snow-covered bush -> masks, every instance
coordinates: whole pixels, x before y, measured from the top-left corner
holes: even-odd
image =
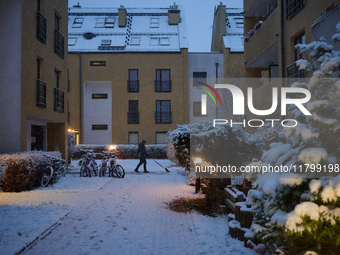
[[[189,163],[190,153],[190,124],[186,124],[182,125],[178,125],[178,127],[174,130],[169,130],[167,139],[169,143],[168,156],[169,159],[176,163],[178,163],[182,166],[187,167]]]
[[[48,162],[47,158],[43,154],[47,152],[37,151],[27,152],[12,154],[6,154],[0,155],[0,171],[1,175],[0,182],[0,186],[3,191],[12,192],[18,192],[32,189],[40,185],[41,181],[42,174],[45,167],[47,166]],[[51,154],[56,157],[61,157],[61,153],[57,152],[50,153]]]
[[[75,133],[69,132],[68,133],[68,156],[70,160],[74,155],[75,151],[76,140],[75,137]]]
[[[242,127],[238,126],[231,127],[227,125],[220,125],[213,127],[213,122],[201,122],[191,125],[191,135],[190,139],[191,147],[191,156],[203,158],[205,162],[207,162],[212,165],[225,165],[240,166],[249,160],[249,157],[256,158],[261,154],[263,143],[261,137],[255,134],[248,134]]]
[[[109,149],[110,145],[94,145],[84,144],[80,144],[75,146],[75,151],[74,158],[80,158],[88,152],[92,152],[97,154],[97,159],[99,159],[100,153],[101,155],[103,151],[109,151]],[[138,145],[126,145],[120,144],[122,145],[116,145],[118,152],[116,156],[121,159],[136,159],[138,158],[137,151],[138,149]],[[150,144],[152,145],[146,145],[146,149],[149,156],[149,158],[160,159],[166,159],[167,157],[167,145],[165,144],[154,144],[156,145]]]
[[[324,177],[316,176],[315,171],[311,174],[275,174],[262,176],[258,175],[254,183],[257,188],[248,194],[248,200],[253,206],[257,221],[262,227],[262,231],[257,231],[256,235],[266,241],[282,243],[291,249],[292,254],[308,252],[316,252],[322,254],[337,254],[340,249],[340,176],[334,177]],[[331,167],[335,173],[339,173],[338,164],[340,160],[340,83],[338,79],[340,67],[340,52],[333,50],[333,46],[329,45],[322,39],[307,45],[298,45],[302,52],[308,51],[313,64],[309,67],[305,60],[296,62],[302,70],[313,71],[313,75],[308,83],[296,82],[291,86],[307,88],[311,92],[313,101],[306,104],[306,108],[311,112],[312,116],[305,116],[294,106],[287,107],[289,114],[299,122],[295,128],[285,128],[286,142],[280,142],[272,143],[269,150],[262,154],[262,167],[275,166],[283,166],[300,171],[305,172],[306,168],[305,164],[318,164],[327,168],[327,173]],[[340,31],[340,22],[337,26],[338,34]]]
[[[146,150],[149,156],[149,158],[158,159],[166,159],[167,157],[167,145],[165,144],[159,144],[155,145],[146,145]],[[138,145],[118,145],[119,152],[118,157],[121,159],[137,159],[138,155],[137,151],[138,149]]]

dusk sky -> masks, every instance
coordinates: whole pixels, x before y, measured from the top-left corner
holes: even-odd
[[[186,19],[187,34],[188,38],[190,52],[210,52],[214,6],[220,4],[220,1],[203,0],[177,0],[175,3],[181,7],[183,7]],[[137,7],[166,8],[174,4],[173,0],[145,0],[141,1],[133,0],[123,0],[119,1],[115,0],[69,0],[69,6],[71,7],[79,2],[82,7],[120,7],[120,5],[124,5],[124,7]],[[231,8],[243,8],[243,0],[229,0],[227,1],[222,1],[222,3]],[[180,9],[183,11],[183,8]]]

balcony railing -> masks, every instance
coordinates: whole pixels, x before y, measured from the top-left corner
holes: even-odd
[[[139,80],[128,80],[127,83],[128,92],[139,92]]]
[[[287,78],[305,78],[305,74],[303,70],[299,70],[299,66],[296,65],[296,63],[294,63],[290,65],[286,68],[287,74]]]
[[[172,112],[170,111],[156,111],[155,114],[155,123],[158,124],[171,124],[172,122]]]
[[[171,80],[155,80],[155,92],[171,92]]]
[[[291,19],[295,14],[299,12],[300,8],[301,10],[305,4],[305,0],[286,0],[286,19]]]
[[[61,90],[57,88],[54,88],[54,111],[55,111],[59,112],[64,113],[64,92]]]
[[[59,57],[64,58],[64,38],[59,31],[55,29],[54,35],[55,33],[55,38],[54,51]]]
[[[37,106],[42,108],[46,108],[46,83],[42,81],[39,79],[37,79],[37,95],[36,104]]]
[[[128,124],[139,124],[139,111],[129,111],[127,112],[128,116]]]
[[[38,10],[37,15],[37,39],[43,43],[46,44],[46,19]]]

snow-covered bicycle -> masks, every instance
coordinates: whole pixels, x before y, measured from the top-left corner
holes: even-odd
[[[113,177],[124,178],[125,174],[125,171],[123,167],[117,163],[115,155],[116,152],[102,152],[110,155],[110,158],[108,160],[106,155],[101,162],[99,170],[99,177],[103,177],[104,175],[108,173],[109,177]]]
[[[85,155],[80,168],[80,177],[87,177],[85,176],[91,177],[92,175],[97,176],[98,174],[98,166],[94,159],[94,157],[93,153],[88,153]]]
[[[47,185],[51,184],[55,183],[58,175],[65,176],[66,173],[65,160],[46,154],[43,155],[49,159],[49,165],[44,169],[41,181],[41,185],[44,187],[49,186]]]

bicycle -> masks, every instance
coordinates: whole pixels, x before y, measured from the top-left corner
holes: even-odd
[[[85,155],[80,168],[80,177],[87,177],[85,176],[91,177],[92,175],[97,176],[98,174],[98,166],[94,159],[93,154],[94,153],[88,153]]]
[[[108,161],[106,156],[105,156],[101,163],[99,171],[99,176],[102,177],[108,172],[109,176],[109,177],[113,177],[124,178],[125,174],[125,170],[124,169],[121,165],[117,164],[116,158],[115,156],[115,152],[105,152],[103,153],[108,153],[111,155],[109,160]]]
[[[66,173],[65,160],[46,154],[43,155],[49,159],[49,165],[44,169],[41,181],[41,185],[44,187],[46,187],[50,184],[51,184],[55,183],[58,175],[60,175],[64,177]]]

